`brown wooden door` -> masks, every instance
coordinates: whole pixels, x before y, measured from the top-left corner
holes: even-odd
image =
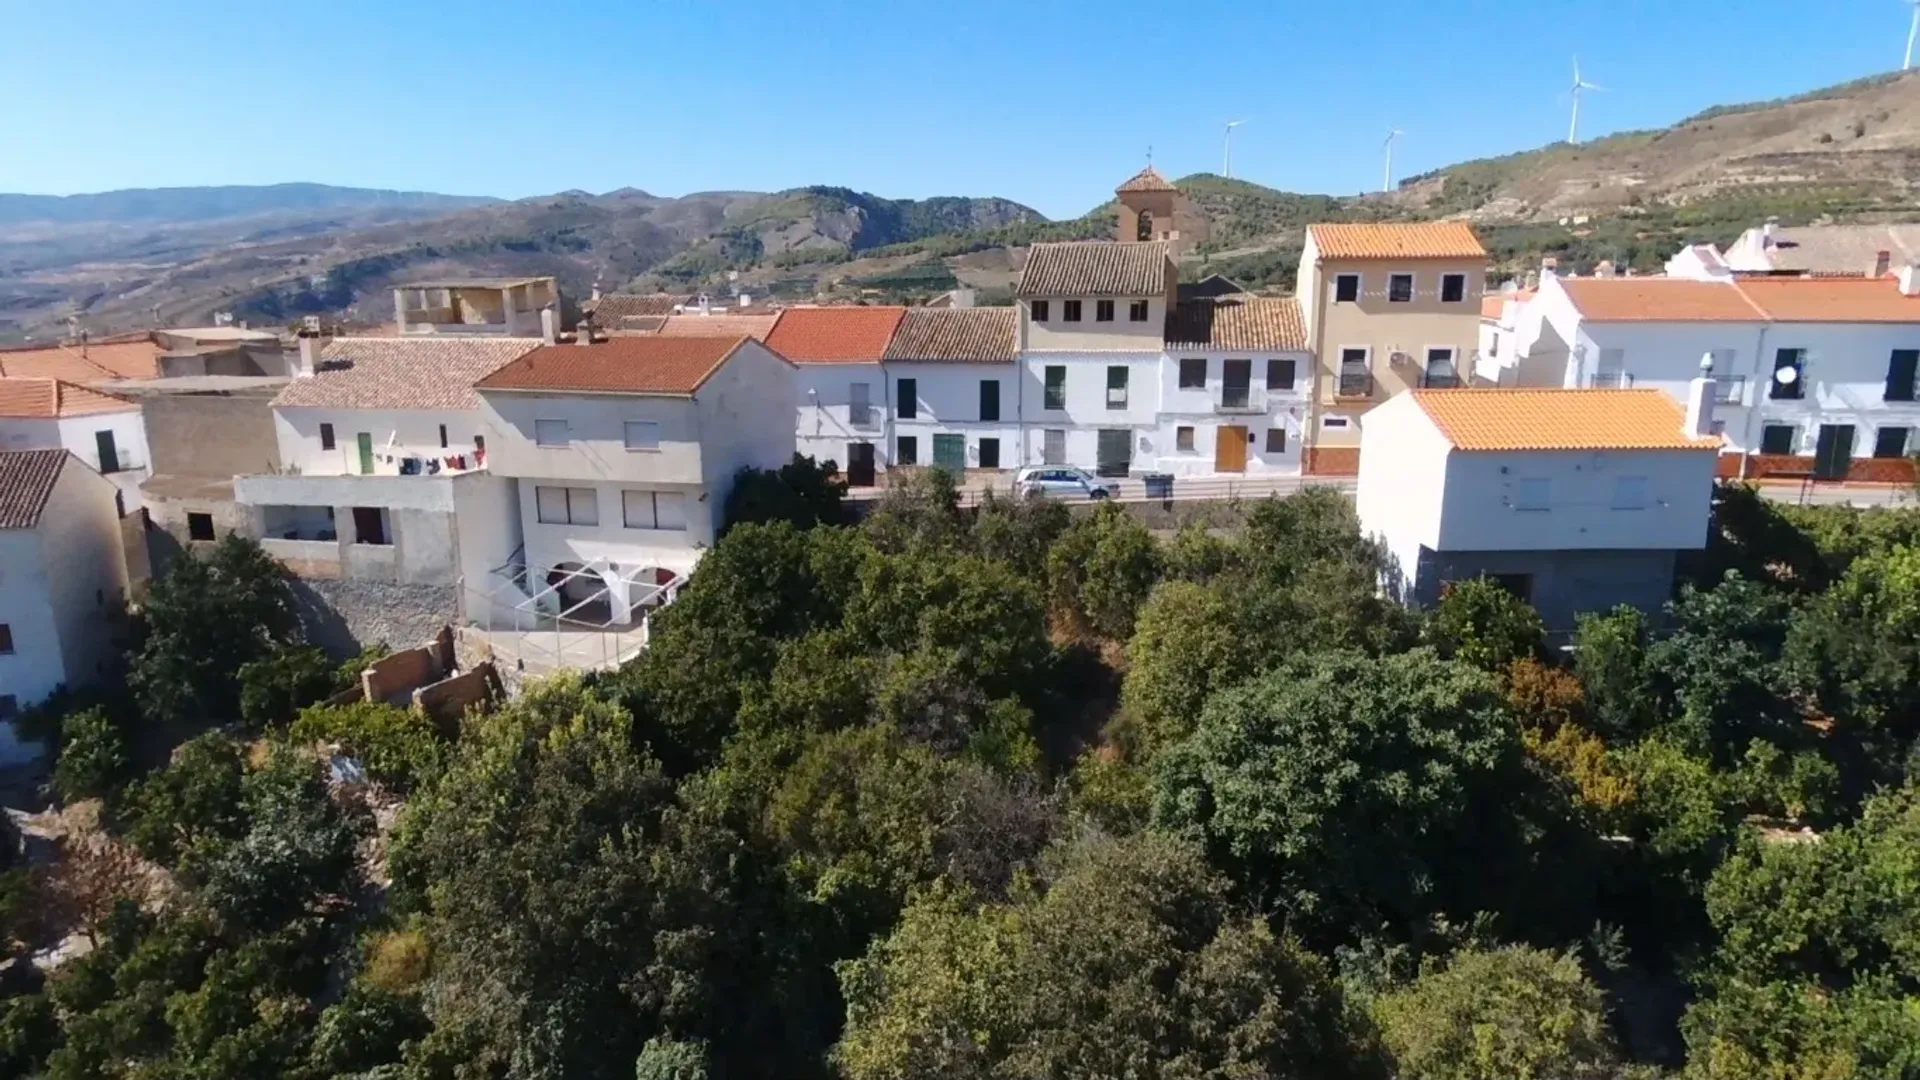
[[[1242,473],[1246,470],[1248,429],[1243,426],[1221,426],[1217,429],[1215,467],[1216,472]]]

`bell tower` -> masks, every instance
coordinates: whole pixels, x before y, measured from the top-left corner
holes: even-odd
[[[1114,189],[1120,203],[1116,240],[1123,242],[1166,241],[1171,242],[1174,257],[1178,258],[1206,239],[1207,229],[1206,220],[1183,191],[1163,176],[1150,164]]]

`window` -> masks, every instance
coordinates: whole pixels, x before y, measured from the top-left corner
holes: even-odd
[[[1516,599],[1526,603],[1531,603],[1532,574],[1520,573],[1488,575],[1491,581]]]
[[[627,451],[657,451],[660,447],[659,423],[654,421],[626,421],[623,426],[624,446]]]
[[[1414,285],[1414,275],[1405,273],[1397,273],[1389,275],[1388,302],[1399,303],[1409,302],[1413,299]]]
[[[1048,322],[1050,317],[1050,302],[1046,300],[1032,300],[1029,306],[1032,320],[1038,322]]]
[[[623,490],[622,495],[624,525],[628,528],[674,531],[684,531],[686,527],[685,496],[679,492],[636,490]]]
[[[379,507],[354,507],[351,512],[355,530],[355,544],[386,546],[392,543],[388,533],[385,512]]]
[[[1250,392],[1252,361],[1245,359],[1231,359],[1223,361],[1222,381],[1219,403],[1222,408],[1241,409],[1249,407],[1251,400]]]
[[[446,425],[442,424],[438,426],[439,444],[441,448],[447,448],[449,444],[448,430]]]
[[[1346,429],[1349,425],[1349,418],[1337,416],[1328,416],[1322,418],[1321,425],[1323,429]]]
[[[897,379],[897,415],[904,419],[916,418],[918,414],[917,389],[917,379],[909,378]]]
[[[555,419],[535,419],[535,444],[543,447],[563,447],[568,445],[569,426],[567,420]]]
[[[1791,425],[1768,424],[1763,426],[1761,440],[1760,453],[1770,455],[1790,455],[1794,453],[1795,435],[1795,428]]]
[[[1899,459],[1907,456],[1910,427],[1879,427],[1876,436],[1876,441],[1873,456],[1877,458],[1885,458]]]
[[[1206,358],[1183,358],[1179,360],[1178,385],[1179,389],[1204,389],[1206,384],[1207,362]]]
[[[1456,303],[1464,300],[1466,289],[1466,275],[1458,273],[1442,274],[1441,281],[1441,302]]]
[[[216,537],[211,513],[190,513],[186,514],[189,539],[193,541],[213,541]]]
[[[864,382],[849,384],[849,423],[853,425],[865,425],[870,423],[870,385]]]
[[[1063,305],[1063,320],[1069,322],[1081,322],[1082,310],[1082,300],[1064,300]]]
[[[1146,322],[1149,318],[1149,304],[1147,300],[1135,300],[1130,302],[1129,313],[1129,322]]]
[[[1000,419],[1000,382],[995,379],[981,379],[979,385],[979,420],[984,421],[996,421]]]
[[[0,695],[0,720],[12,719],[18,715],[19,709],[17,696],[10,695]]]
[[[1637,510],[1644,509],[1648,502],[1647,490],[1648,480],[1646,476],[1620,476],[1615,478],[1611,507],[1616,510]]]
[[[596,491],[590,488],[575,488],[536,486],[537,520],[542,523],[598,526]]]
[[[1042,464],[1059,465],[1065,463],[1066,449],[1066,433],[1064,429],[1045,429],[1043,435]]]
[[[1150,210],[1142,209],[1137,216],[1136,237],[1139,242],[1151,241],[1153,237],[1153,216]]]
[[[1128,399],[1128,368],[1123,365],[1112,365],[1107,368],[1107,408],[1112,409],[1123,409],[1127,407]]]
[[[1287,435],[1285,428],[1270,428],[1267,433],[1266,442],[1266,454],[1282,454],[1286,453]]]
[[[331,423],[321,423],[319,429],[320,444],[322,450],[334,450],[336,446],[336,440],[334,428]]]
[[[1910,402],[1916,400],[1916,368],[1920,366],[1920,350],[1903,350],[1891,351],[1886,380],[1884,399],[1888,401]]]
[[[895,465],[911,466],[918,464],[917,447],[917,438],[913,436],[898,436],[896,440]]]
[[[1599,352],[1597,367],[1590,379],[1590,388],[1625,388],[1632,386],[1632,377],[1625,372],[1624,350],[1617,348],[1602,348]]]
[[[996,469],[1000,467],[1000,440],[996,438],[981,438],[978,443],[978,457],[980,467],[985,468]]]
[[[1102,322],[1109,322],[1114,321],[1115,307],[1115,302],[1110,299],[1096,300],[1096,310],[1095,321]]]
[[[1176,450],[1180,452],[1192,452],[1195,448],[1195,428],[1191,426],[1177,426],[1176,431]]]
[[[95,433],[98,467],[98,471],[103,474],[119,472],[121,467],[113,430],[100,430]]]
[[[0,654],[10,655],[15,652],[11,630],[9,624],[0,624]]]
[[[1044,391],[1043,408],[1050,410],[1065,410],[1065,387],[1067,368],[1063,365],[1049,365],[1044,368]]]
[[[1497,357],[1499,353],[1500,336],[1497,331],[1490,335],[1488,353],[1488,357]]]
[[[1769,390],[1768,398],[1794,400],[1805,398],[1805,379],[1804,375],[1805,349],[1779,349],[1776,354],[1772,379]]]
[[[1550,480],[1543,478],[1522,478],[1517,481],[1513,503],[1514,509],[1522,511],[1543,511],[1548,509],[1550,494]]]
[[[1372,395],[1372,381],[1369,350],[1364,347],[1350,347],[1341,349],[1341,360],[1336,395],[1343,397],[1367,397]]]
[[[1289,359],[1272,359],[1267,362],[1266,371],[1266,382],[1268,390],[1290,390],[1294,388],[1296,373],[1296,361]]]
[[[1454,350],[1450,347],[1428,348],[1426,355],[1426,369],[1423,381],[1425,386],[1436,388],[1450,388],[1459,386],[1458,375],[1454,363]]]
[[[1335,276],[1335,294],[1334,298],[1336,302],[1357,302],[1359,298],[1361,289],[1361,276],[1356,273],[1344,273]]]

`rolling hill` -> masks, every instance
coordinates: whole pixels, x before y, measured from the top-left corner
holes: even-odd
[[[282,184],[272,188],[180,189],[49,199],[0,195],[0,334],[40,331],[78,312],[96,332],[145,325],[155,309],[167,321],[201,321],[218,309],[267,323],[320,312],[370,324],[387,318],[386,290],[394,281],[427,276],[553,274],[571,298],[604,289],[741,289],[793,299],[836,297],[912,299],[965,283],[1003,300],[1031,242],[1112,235],[1111,202],[1069,221],[1050,221],[1016,202],[995,198],[888,199],[842,187],[808,187],[773,193],[725,191],[662,199],[631,187],[597,196],[580,191],[510,202]],[[1302,195],[1203,173],[1179,180],[1209,216],[1213,240],[1182,269],[1191,277],[1219,271],[1265,291],[1291,289],[1304,227],[1314,221],[1464,218],[1475,222],[1502,272],[1516,272],[1549,253],[1578,268],[1602,259],[1650,271],[1688,240],[1724,241],[1771,217],[1788,224],[1920,217],[1920,72],[1860,80],[1785,99],[1715,108],[1663,128],[1466,162],[1407,179],[1392,193],[1355,196]]]

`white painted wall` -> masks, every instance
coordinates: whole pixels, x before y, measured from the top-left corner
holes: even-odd
[[[524,532],[518,502],[519,482],[483,472],[455,476],[450,484],[461,590],[460,608],[463,618],[471,624],[492,627],[510,624],[514,607],[529,598],[497,569],[506,565],[523,542]]]
[[[398,475],[398,458],[410,456],[438,458],[466,454],[470,461],[476,435],[485,434],[478,410],[376,410],[278,406],[273,409],[275,430],[283,467],[309,475],[343,475],[360,473],[357,436],[364,431],[372,436],[375,458],[374,475]],[[333,427],[335,446],[331,451],[323,448],[320,425],[328,423]],[[443,449],[440,438],[441,425],[445,425],[448,443]]]
[[[1820,425],[1854,425],[1853,457],[1872,457],[1875,433],[1880,427],[1895,426],[1920,429],[1920,403],[1884,400],[1889,356],[1894,349],[1920,349],[1920,324],[1842,324],[1772,323],[1767,329],[1761,354],[1757,359],[1757,375],[1750,378],[1749,396],[1754,405],[1739,431],[1736,448],[1758,451],[1763,426],[1772,422],[1795,425],[1797,452],[1812,455]],[[1802,348],[1809,350],[1805,369],[1806,395],[1803,399],[1775,399],[1766,391],[1777,349]],[[1920,430],[1915,430],[1909,448],[1920,451]],[[1737,431],[1730,418],[1727,430],[1731,438]]]
[[[58,626],[52,604],[46,568],[42,565],[40,536],[33,530],[0,530],[0,622],[10,629],[13,645],[12,653],[0,653],[0,694],[14,697],[20,709],[37,703],[51,695],[67,679]],[[22,745],[13,734],[12,724],[0,725],[0,765],[38,757],[43,750],[34,744]]]
[[[1440,551],[1525,550],[1674,550],[1702,548],[1705,544],[1716,454],[1712,450],[1454,452],[1448,455],[1438,543],[1429,545]],[[1616,507],[1616,495],[1622,478],[1645,478],[1646,505],[1635,510]],[[1546,480],[1546,510],[1517,509],[1524,481]]]
[[[1196,350],[1175,350],[1165,353],[1157,371],[1160,404],[1152,450],[1152,469],[1180,476],[1213,476],[1219,427],[1244,426],[1254,438],[1247,444],[1247,474],[1290,474],[1298,472],[1314,369],[1312,357],[1306,351],[1257,353]],[[1227,359],[1248,360],[1251,365],[1248,405],[1244,410],[1226,411],[1219,408],[1224,380],[1224,365]],[[1206,360],[1206,386],[1199,388],[1180,388],[1179,369],[1182,358]],[[1293,360],[1294,374],[1292,387],[1268,386],[1268,360]],[[1268,432],[1277,427],[1287,432],[1284,452],[1268,453]],[[1193,450],[1179,450],[1179,428],[1194,428]]]
[[[1410,584],[1422,545],[1435,549],[1439,543],[1451,445],[1409,394],[1400,394],[1369,411],[1362,429],[1356,504],[1362,534],[1380,539]]]
[[[1159,426],[1159,384],[1163,352],[1082,352],[1026,353],[1021,359],[1021,420],[1026,432],[1026,454],[1016,465],[1041,463],[1045,429],[1066,430],[1067,463],[1092,468],[1097,462],[1097,432],[1103,429],[1127,429],[1132,432],[1134,469],[1151,467],[1155,451],[1153,438]],[[1058,365],[1066,367],[1065,409],[1056,410],[1045,408],[1045,368]],[[1107,392],[1107,368],[1120,365],[1128,370],[1128,396],[1125,408],[1109,408]]]
[[[862,442],[874,444],[876,468],[883,471],[891,463],[890,399],[888,395],[889,379],[879,363],[822,364],[809,363],[798,365],[793,375],[796,405],[796,451],[822,461],[832,459],[843,471],[848,463],[848,444]],[[866,385],[869,405],[866,423],[855,425],[849,417],[854,384]]]
[[[97,470],[100,465],[96,432],[109,431],[113,433],[120,470],[107,477],[122,494],[125,507],[129,510],[142,506],[140,484],[151,475],[151,461],[143,412],[132,411],[60,418],[0,418],[0,450],[64,448]]]
[[[980,439],[999,439],[999,469],[1013,469],[1019,466],[1021,396],[1028,388],[1023,385],[1020,365],[1011,363],[890,362],[885,365],[888,389],[893,406],[893,446],[902,435],[915,438],[919,465],[933,464],[933,436],[957,434],[966,439],[968,468],[981,467]],[[980,413],[981,382],[990,380],[999,384],[999,420],[982,420]],[[915,417],[904,417],[905,405],[901,383],[904,378],[914,380]]]

